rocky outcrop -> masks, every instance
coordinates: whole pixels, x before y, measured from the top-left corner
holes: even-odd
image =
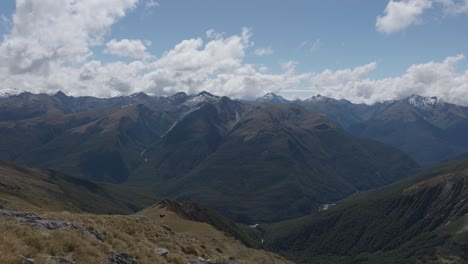
[[[189,264],[236,264],[238,263],[231,260],[223,260],[219,261],[207,260],[201,257],[197,257],[199,258],[190,261]]]
[[[137,264],[137,261],[133,258],[132,258],[126,253],[117,253],[110,255],[108,258],[108,264]]]
[[[155,248],[153,252],[158,255],[162,256],[166,256],[169,252],[166,248]]]
[[[75,225],[70,222],[66,221],[42,217],[35,213],[13,211],[5,209],[0,209],[0,216],[12,217],[18,221],[24,223],[33,227],[33,228],[37,228],[51,230],[55,230],[63,228],[69,228],[77,231],[83,234],[83,235],[97,239],[104,242],[105,236],[102,232],[93,230],[89,231],[79,226]]]

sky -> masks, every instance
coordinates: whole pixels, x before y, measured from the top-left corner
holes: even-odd
[[[102,97],[111,97],[143,92],[155,95],[170,95],[181,91],[192,94],[204,91],[235,98],[252,99],[272,91],[289,99],[304,99],[317,94],[334,98],[369,104],[381,101],[399,99],[415,94],[426,96],[437,96],[448,102],[468,105],[468,25],[468,0],[296,0],[292,1],[260,0],[250,1],[192,0],[0,0],[0,91],[23,90],[38,93],[54,93],[60,90],[74,96],[88,95]]]

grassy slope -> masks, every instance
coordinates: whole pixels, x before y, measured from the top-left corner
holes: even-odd
[[[139,216],[121,216],[99,215],[67,213],[46,213],[47,217],[68,221],[85,229],[98,231],[104,233],[104,240],[102,241],[84,235],[74,230],[66,228],[55,230],[39,230],[8,217],[0,217],[0,263],[24,263],[23,257],[32,258],[38,263],[56,263],[50,260],[49,256],[59,256],[80,263],[107,263],[107,256],[116,252],[126,252],[140,264],[151,263],[185,263],[199,256],[207,259],[220,260],[232,259],[239,263],[291,263],[274,253],[248,248],[232,238],[226,237],[223,233],[204,223],[193,222],[179,218],[175,215],[170,215],[162,221],[152,216],[151,212],[147,211],[149,217]],[[164,258],[153,253],[154,248],[164,247],[170,251]],[[160,225],[163,223],[171,226],[175,232],[167,230]]]
[[[107,185],[103,186],[58,174],[50,171],[14,165],[9,163],[0,162],[0,207],[16,211],[39,212],[42,217],[67,221],[88,231],[99,231],[104,237],[103,241],[85,235],[69,228],[63,228],[56,230],[37,229],[10,216],[0,216],[0,263],[24,263],[24,257],[34,259],[36,263],[55,263],[49,256],[58,256],[81,263],[107,263],[107,257],[116,252],[126,252],[140,263],[185,263],[199,256],[207,259],[220,260],[233,259],[239,263],[290,263],[278,255],[265,251],[248,248],[241,242],[208,224],[185,219],[169,211],[167,218],[159,219],[160,207],[150,207],[136,215],[106,215],[102,213],[127,214],[138,208],[128,201],[148,202],[147,198],[134,190],[130,193],[127,186],[122,193],[121,186]],[[206,217],[214,219],[218,225],[225,224],[232,229],[231,222],[213,213]],[[165,247],[171,252],[165,257],[161,257],[153,253],[154,248]],[[198,212],[212,212],[201,207],[197,207]],[[172,231],[165,230],[163,224],[171,227]],[[96,214],[82,213],[83,211],[100,213]]]
[[[269,249],[277,250],[299,262],[308,263],[312,261],[320,263],[396,263],[426,261],[449,261],[446,263],[459,263],[460,258],[467,260],[466,250],[468,243],[468,235],[466,231],[468,221],[464,215],[468,213],[467,204],[463,202],[467,195],[468,179],[468,160],[456,160],[427,171],[417,176],[380,189],[359,194],[349,198],[328,210],[298,219],[279,223],[263,228]]]
[[[160,209],[163,208],[168,211],[174,212],[180,217],[187,220],[206,223],[223,232],[227,235],[235,238],[250,247],[256,248],[261,247],[260,242],[253,239],[248,232],[248,227],[236,223],[229,219],[222,216],[216,212],[191,201],[180,202],[168,199],[163,199],[151,208],[161,211]]]
[[[3,207],[14,210],[53,211],[57,211],[64,210],[76,212],[82,211],[100,213],[113,213],[128,214],[140,209],[143,204],[150,204],[154,201],[151,196],[147,196],[139,190],[126,187],[124,192],[121,192],[121,186],[116,186],[108,184],[103,186],[97,184],[63,175],[52,171],[26,167],[0,161],[0,203]]]

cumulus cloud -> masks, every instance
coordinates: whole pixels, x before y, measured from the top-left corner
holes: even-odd
[[[150,53],[148,53],[146,45],[151,45],[151,42],[147,41],[144,42],[140,40],[135,40],[123,39],[119,41],[113,39],[107,43],[105,52],[114,55],[122,57],[127,57],[143,59],[147,59],[152,57]]]
[[[322,45],[321,40],[322,39],[318,38],[313,41],[304,41],[299,44],[299,48],[304,49],[305,49],[311,53],[313,53],[320,49]]]
[[[458,55],[447,58],[441,62],[430,62],[422,64],[418,64],[410,66],[403,75],[398,77],[375,80],[369,77],[372,72],[376,70],[377,66],[375,62],[371,63],[351,69],[338,70],[334,71],[328,70],[318,73],[310,73],[307,78],[309,84],[309,88],[300,90],[303,94],[299,97],[307,97],[313,94],[320,94],[338,99],[346,99],[353,102],[371,104],[380,101],[405,98],[413,94],[417,94],[425,96],[438,96],[446,101],[463,105],[468,105],[468,99],[465,94],[468,90],[468,70],[463,72],[459,72],[456,67],[458,62],[464,59],[464,55]],[[289,90],[287,89],[282,92],[299,92],[296,90]]]
[[[441,60],[410,66],[401,77],[372,80],[371,75],[378,67],[375,62],[349,69],[331,70],[298,73],[296,61],[288,61],[282,64],[282,71],[273,74],[264,65],[253,65],[246,62],[245,57],[252,49],[252,31],[246,27],[237,34],[229,35],[210,30],[202,37],[183,40],[158,58],[146,59],[150,55],[146,48],[149,44],[138,40],[117,40],[105,41],[106,34],[114,23],[135,7],[137,0],[66,0],[62,1],[50,0],[39,1],[31,0],[18,0],[11,31],[0,44],[0,83],[3,88],[14,88],[37,92],[55,93],[58,89],[75,96],[86,95],[105,97],[125,95],[140,91],[158,95],[170,95],[180,91],[195,93],[206,90],[215,94],[241,98],[254,98],[269,92],[284,93],[293,92],[293,97],[299,96],[303,98],[319,93],[326,96],[362,103],[372,103],[383,100],[403,98],[414,93],[429,96],[439,96],[450,102],[468,105],[468,71],[459,72],[456,65],[465,58],[462,54]],[[131,62],[102,62],[91,56],[94,50],[101,50],[105,48],[110,53],[120,56],[129,56],[136,59]],[[450,5],[446,4],[446,12],[451,12]]]
[[[145,8],[147,9],[151,9],[159,6],[161,5],[157,2],[153,0],[147,0],[145,4]]]
[[[13,27],[10,33],[4,36],[4,40],[0,46],[0,66],[7,66],[12,74],[31,73],[48,74],[53,63],[82,63],[92,54],[91,47],[98,45],[103,42],[103,36],[109,28],[115,21],[124,16],[126,11],[134,7],[137,0],[104,0],[88,1],[65,0],[61,1],[51,0],[36,1],[32,0],[17,0],[16,5],[16,12],[13,17]]]
[[[457,15],[465,13],[468,13],[468,0],[458,1],[460,0],[404,0],[398,1],[390,0],[385,9],[383,16],[378,16],[377,18],[376,27],[378,31],[387,34],[395,33],[401,31],[410,26],[422,23],[422,17],[425,12],[435,6],[440,7],[445,15]]]
[[[273,54],[274,52],[272,48],[271,47],[268,47],[264,48],[259,48],[254,51],[254,54],[258,56],[268,56]]]

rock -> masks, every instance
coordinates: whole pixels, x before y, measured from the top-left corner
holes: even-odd
[[[26,264],[32,264],[36,263],[34,259],[32,258],[28,258],[21,255],[20,256],[22,260],[23,261],[20,263]]]
[[[137,263],[136,259],[132,258],[126,253],[116,253],[109,256],[108,257],[108,264],[137,264]]]
[[[53,256],[49,257],[51,260],[55,261],[56,264],[74,264],[77,263],[71,260],[69,260],[63,257],[57,256]]]
[[[167,249],[163,248],[155,248],[153,252],[158,255],[162,256],[166,256],[169,252]]]
[[[0,216],[5,216],[12,217],[19,221],[27,224],[35,228],[47,229],[48,230],[55,230],[63,228],[69,228],[77,231],[81,233],[86,236],[94,238],[99,240],[104,241],[105,235],[101,232],[93,230],[94,231],[88,231],[79,226],[77,226],[67,221],[60,220],[47,218],[44,218],[34,213],[18,212],[4,209],[0,209]]]
[[[219,261],[207,260],[201,257],[197,257],[199,258],[190,261],[189,264],[237,264],[237,263],[231,260],[223,260]]]
[[[161,227],[162,227],[168,231],[171,231],[172,233],[172,228],[170,226],[162,224]]]

